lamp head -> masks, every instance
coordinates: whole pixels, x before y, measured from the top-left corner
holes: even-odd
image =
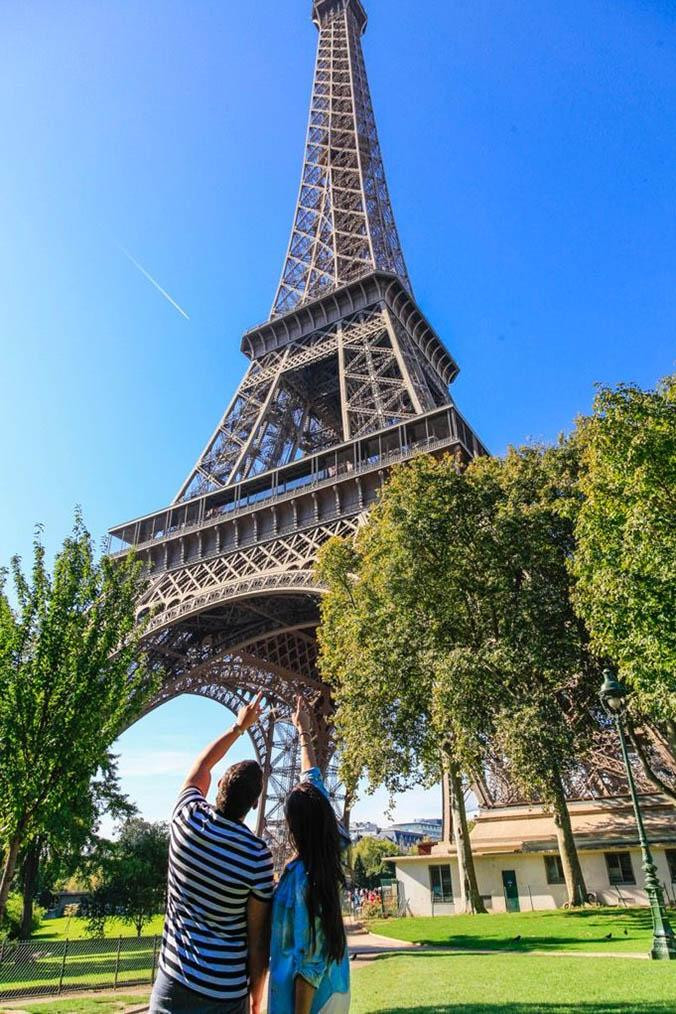
[[[603,672],[604,680],[599,695],[604,710],[612,717],[617,717],[623,712],[625,705],[625,700],[627,693],[627,689],[616,677],[611,670],[607,669]]]

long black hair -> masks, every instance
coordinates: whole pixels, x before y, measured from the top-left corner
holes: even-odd
[[[328,799],[313,785],[303,781],[288,796],[285,807],[285,813],[292,841],[305,868],[307,876],[306,900],[312,936],[313,949],[316,949],[316,919],[319,919],[326,943],[329,958],[334,961],[342,960],[346,949],[346,940],[341,911],[340,888],[346,885],[341,859],[341,843],[336,816]]]

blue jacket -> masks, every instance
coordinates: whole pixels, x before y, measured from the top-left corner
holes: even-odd
[[[316,919],[316,945],[313,949],[311,929],[306,900],[307,875],[302,860],[296,859],[287,865],[274,895],[272,913],[270,976],[268,1014],[294,1014],[295,998],[295,978],[299,975],[316,988],[310,1014],[320,1014],[325,1009],[338,1013],[349,1009],[350,974],[347,950],[340,962],[330,961],[326,953],[326,944],[319,919]],[[302,781],[309,782],[329,798],[319,770],[313,767],[302,776]],[[341,827],[342,839],[349,844],[349,838]]]

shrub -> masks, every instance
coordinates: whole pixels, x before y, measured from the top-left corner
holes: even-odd
[[[382,905],[380,900],[370,901],[367,900],[362,904],[361,915],[366,920],[378,918],[381,918],[383,914]]]
[[[0,927],[0,939],[15,939],[19,937],[23,910],[23,900],[21,894],[14,892],[8,896],[5,916]],[[34,904],[31,928],[31,934],[35,932],[40,926],[46,910]]]

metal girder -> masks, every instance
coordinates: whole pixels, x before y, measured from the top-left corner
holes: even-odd
[[[343,517],[261,543],[209,560],[203,560],[174,571],[164,573],[152,584],[140,604],[139,615],[149,617],[147,627],[149,633],[204,610],[223,601],[233,602],[271,593],[298,592],[318,593],[319,587],[312,570],[318,549],[328,539],[334,536],[347,536],[355,532],[359,524],[359,516]]]
[[[423,414],[450,402],[445,382],[391,310],[380,303],[324,329],[311,332],[303,338],[254,360],[225,416],[181,491],[184,499],[228,486],[266,471],[284,466],[319,448],[324,449]]]

